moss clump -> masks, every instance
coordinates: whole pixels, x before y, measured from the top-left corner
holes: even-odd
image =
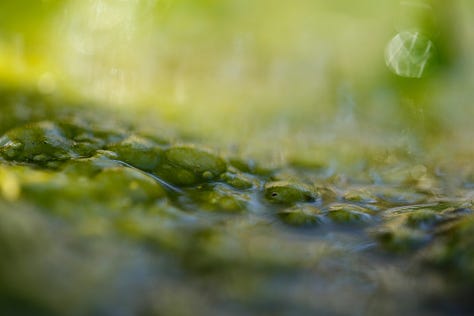
[[[125,167],[117,167],[113,168],[108,168],[99,173],[93,180],[97,190],[105,199],[127,199],[134,203],[139,203],[150,202],[165,197],[166,193],[160,184],[155,181],[138,170]]]
[[[220,177],[220,180],[233,187],[237,189],[242,189],[240,190],[249,189],[253,187],[256,186],[256,180],[252,179],[252,178],[237,171],[238,172],[227,172],[223,173]]]
[[[334,204],[329,207],[329,210],[326,215],[330,220],[336,223],[343,224],[364,224],[372,222],[373,218],[370,212],[366,209],[355,205],[347,204]]]
[[[270,202],[280,204],[291,204],[299,202],[311,202],[316,200],[318,196],[316,192],[308,185],[301,183],[292,182],[288,181],[276,181],[266,183],[264,189],[264,197]]]
[[[372,204],[377,202],[377,198],[372,192],[365,189],[356,189],[354,190],[349,190],[345,193],[343,197],[347,201],[366,204]]]
[[[227,170],[227,165],[223,158],[209,151],[192,146],[180,145],[178,146],[173,146],[165,150],[163,154],[163,160],[153,172],[158,176],[176,185],[193,185],[214,180]]]
[[[72,174],[78,177],[90,177],[95,175],[102,171],[103,169],[121,166],[120,162],[110,158],[105,155],[101,153],[96,155],[92,157],[86,158],[73,159],[66,162],[62,165],[62,170],[68,174]]]
[[[322,223],[322,218],[321,216],[322,212],[318,208],[311,206],[305,205],[307,206],[302,206],[290,208],[279,212],[277,214],[280,220],[284,223],[290,226],[301,227],[305,227],[316,226]]]
[[[434,211],[429,209],[419,209],[421,210],[416,210],[406,215],[406,224],[410,227],[422,229],[426,229],[430,228],[440,220],[441,220],[441,215]]]
[[[454,222],[449,222],[438,230],[438,238],[424,253],[424,260],[431,264],[459,277],[472,288],[474,288],[474,215],[469,215],[459,219]]]
[[[188,196],[201,210],[208,211],[226,213],[239,213],[247,210],[248,204],[250,200],[249,196],[241,192],[235,190],[223,184],[214,184],[210,185],[204,185],[188,191]]]
[[[0,155],[9,160],[25,162],[31,162],[44,163],[53,160],[65,160],[78,155],[72,150],[73,142],[64,136],[63,131],[54,123],[46,121],[36,123],[28,124],[22,127],[15,128],[9,131],[0,138]]]
[[[399,253],[406,253],[414,250],[419,248],[427,243],[430,239],[430,235],[425,232],[404,226],[390,225],[388,226],[382,227],[376,231],[374,235],[376,239],[384,249],[392,252]]]
[[[137,168],[148,171],[154,170],[159,164],[162,159],[163,153],[163,149],[152,141],[136,135],[132,135],[119,142],[108,146],[108,149],[116,153],[118,159],[127,163]]]
[[[383,217],[384,220],[381,226],[374,230],[374,235],[376,239],[384,249],[394,252],[401,253],[406,253],[420,248],[433,238],[433,229],[438,222],[442,219],[441,215],[437,212],[433,210],[413,206],[411,207],[405,207],[387,211]]]

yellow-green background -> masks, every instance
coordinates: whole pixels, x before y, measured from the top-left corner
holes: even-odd
[[[474,6],[471,1],[424,1],[433,8],[428,15],[435,23],[431,35],[439,50],[447,54],[438,69],[420,80],[398,78],[385,67],[384,51],[388,42],[398,32],[424,22],[415,9],[411,11],[398,1],[297,0],[293,1],[258,0],[32,0],[0,1],[0,82],[2,86],[36,90],[46,95],[52,94],[79,100],[136,118],[140,124],[165,126],[230,151],[236,150],[246,155],[261,157],[277,163],[295,159],[314,162],[325,161],[332,155],[353,157],[371,148],[402,148],[407,151],[430,149],[429,153],[464,152],[469,154],[473,135]]]

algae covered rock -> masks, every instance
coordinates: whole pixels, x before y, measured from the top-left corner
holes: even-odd
[[[113,168],[107,168],[97,174],[93,180],[97,191],[104,199],[117,200],[128,200],[135,203],[146,202],[150,202],[165,197],[166,193],[163,187],[153,179],[149,177],[145,174],[135,169],[124,167],[115,167]]]
[[[249,176],[239,172],[231,172],[229,171],[224,173],[220,175],[220,180],[233,187],[237,189],[246,190],[244,189],[249,189],[256,186],[257,185],[257,181]]]
[[[46,121],[36,123],[28,124],[22,127],[15,128],[9,131],[0,138],[0,155],[6,159],[24,162],[47,162],[53,160],[64,160],[78,155],[72,150],[73,142],[66,137],[61,129],[57,125],[52,122]]]
[[[47,121],[41,121],[27,124],[10,130],[0,138],[0,155],[9,160],[24,162],[43,163],[61,160],[66,160],[81,157],[89,157],[94,155],[98,151],[102,149],[110,142],[117,142],[125,137],[122,133],[116,132],[117,133],[91,129],[85,122],[72,122],[67,120],[57,122]]]
[[[73,141],[73,150],[83,157],[86,157],[94,155],[96,151],[103,148],[108,143],[110,136],[104,134],[106,133],[96,131],[86,122],[75,120],[62,120],[57,122],[58,126],[64,131],[64,135],[69,139]]]
[[[251,199],[247,194],[237,191],[222,183],[216,183],[218,184],[203,185],[187,192],[188,196],[198,208],[202,210],[223,213],[239,213],[241,212],[246,211]]]
[[[108,149],[116,153],[117,155],[117,159],[121,160],[137,168],[144,170],[151,171],[156,168],[162,159],[163,149],[152,141],[136,135],[132,135],[119,142],[108,146]]]
[[[377,198],[380,202],[395,206],[396,205],[418,204],[426,201],[427,196],[422,193],[395,187],[384,187],[386,188],[381,188],[376,191],[375,194]]]
[[[381,227],[375,231],[374,235],[375,239],[379,242],[383,249],[393,252],[398,253],[406,253],[417,249],[425,245],[432,237],[426,232],[419,230],[414,229],[406,226],[391,225]]]
[[[265,184],[264,189],[264,195],[265,199],[272,203],[283,204],[291,204],[299,202],[311,202],[315,201],[318,197],[318,195],[311,186],[301,183],[286,181],[273,181]]]
[[[28,166],[20,165],[10,166],[0,169],[0,197],[3,195],[11,200],[24,199],[35,201],[35,205],[45,207],[55,213],[68,214],[80,213],[84,209],[94,209],[99,205],[103,208],[113,208],[142,203],[150,203],[167,197],[165,190],[161,184],[137,169],[130,168],[115,164],[107,164],[97,165],[98,162],[91,159],[86,159],[73,167],[70,165],[61,171],[34,169]]]
[[[365,204],[373,204],[377,202],[377,197],[370,191],[366,189],[352,189],[354,190],[349,190],[345,192],[343,197],[346,201]]]
[[[440,213],[432,209],[416,206],[407,206],[386,211],[383,216],[384,220],[382,225],[373,230],[373,235],[382,247],[387,250],[398,253],[406,253],[420,248],[425,245],[434,237],[433,230],[436,224],[442,220]]]
[[[227,165],[223,158],[207,150],[188,145],[173,146],[165,150],[163,154],[163,160],[154,171],[156,175],[176,185],[192,185],[217,179],[220,175],[226,171]]]
[[[442,219],[442,216],[435,211],[430,209],[419,209],[407,214],[406,219],[406,225],[410,227],[426,230],[434,226],[438,222]]]
[[[334,204],[329,207],[329,211],[327,213],[327,217],[332,221],[336,223],[343,224],[364,224],[372,222],[373,218],[370,211],[362,207],[356,205],[346,204],[340,203],[342,204]]]
[[[277,213],[280,220],[284,223],[290,226],[301,227],[305,227],[316,226],[323,222],[321,210],[313,206],[305,205],[286,209]]]
[[[69,174],[73,174],[79,177],[90,177],[95,175],[107,168],[117,167],[122,166],[118,160],[111,159],[102,153],[96,155],[92,157],[85,158],[73,159],[68,161],[63,164],[62,169],[65,173]]]
[[[472,214],[464,216],[453,222],[449,222],[440,227],[437,232],[438,238],[423,254],[424,261],[447,272],[460,278],[471,287],[474,287],[474,217]]]

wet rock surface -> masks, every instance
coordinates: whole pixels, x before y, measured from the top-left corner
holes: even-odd
[[[129,313],[156,314],[238,314],[313,315],[316,311],[328,315],[355,314],[431,314],[430,305],[440,314],[469,314],[473,309],[466,295],[474,286],[474,213],[470,173],[460,174],[459,187],[426,167],[400,168],[384,167],[379,176],[331,175],[320,168],[300,171],[290,166],[263,169],[243,158],[230,157],[196,143],[155,141],[161,136],[141,135],[138,131],[99,127],[87,119],[42,118],[34,116],[30,122],[17,120],[17,125],[4,130],[0,142],[0,292],[0,312],[63,315],[74,309],[79,314],[116,314],[119,302]],[[187,301],[187,308],[180,307],[182,299]],[[63,275],[74,276],[66,282]],[[394,304],[403,299],[407,304]]]

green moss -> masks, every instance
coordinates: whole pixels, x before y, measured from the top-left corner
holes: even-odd
[[[411,206],[407,207],[403,207],[388,211],[384,216],[384,222],[374,231],[374,235],[383,248],[394,252],[405,253],[416,250],[427,244],[434,236],[434,229],[443,219],[441,214],[431,209],[427,209],[420,206]]]
[[[152,141],[136,135],[131,135],[120,142],[108,146],[108,149],[116,153],[117,153],[117,159],[121,160],[135,167],[143,170],[152,171],[158,166],[162,159],[163,153],[163,149]]]
[[[113,168],[107,168],[100,172],[93,180],[97,191],[99,195],[106,199],[124,199],[129,200],[133,203],[153,202],[157,199],[165,197],[166,193],[162,186],[154,180],[137,170],[125,167],[117,167]]]
[[[312,226],[316,226],[322,223],[322,213],[318,208],[311,206],[305,205],[307,206],[302,206],[290,208],[279,212],[277,214],[280,220],[284,223],[288,225],[297,227]]]
[[[462,282],[474,287],[474,215],[468,215],[452,223],[447,224],[443,229],[438,232],[440,237],[425,251],[424,256],[425,261],[447,272],[460,278]]]
[[[188,191],[188,195],[199,208],[206,211],[225,213],[239,213],[247,210],[251,199],[247,194],[237,191],[223,184],[213,184],[211,185],[204,185]]]
[[[80,156],[85,157],[91,156],[98,150],[104,148],[107,142],[103,137],[98,137],[94,132],[90,126],[85,122],[76,122],[72,120],[62,120],[57,123],[64,132],[64,135],[69,139],[73,141],[73,148]]]
[[[232,157],[228,159],[231,166],[243,172],[255,175],[262,176],[267,176],[271,175],[274,170],[270,168],[266,168],[266,167],[258,163],[254,160],[250,159],[245,159],[236,157]]]
[[[377,268],[381,257],[384,263],[401,252],[411,259],[426,253],[426,261],[465,278],[474,280],[471,224],[463,219],[472,214],[469,187],[456,192],[456,199],[449,199],[441,190],[438,197],[429,193],[421,194],[410,186],[397,186],[401,182],[372,184],[371,176],[363,171],[356,177],[315,166],[278,165],[273,161],[265,160],[271,168],[265,169],[250,160],[231,159],[229,164],[225,158],[197,145],[176,145],[161,141],[151,135],[144,136],[136,130],[124,131],[117,125],[112,128],[81,119],[79,112],[76,119],[51,117],[52,121],[23,124],[7,131],[0,139],[0,207],[5,200],[12,204],[6,212],[14,213],[20,203],[34,206],[34,214],[48,219],[54,226],[74,232],[71,242],[87,244],[92,240],[111,240],[111,249],[127,244],[143,252],[132,260],[146,261],[145,266],[157,264],[167,275],[170,270],[186,275],[185,280],[173,275],[168,278],[172,284],[187,284],[188,278],[210,277],[213,286],[229,274],[246,284],[257,277],[269,281],[280,280],[283,274],[299,283],[298,276],[305,279],[308,267],[318,267],[318,260],[328,260],[328,253],[338,253],[334,258],[343,267],[347,262],[351,274],[355,263],[362,257]],[[361,246],[375,242],[384,252],[373,251],[370,256],[356,257]],[[18,280],[13,268],[3,269],[0,262],[0,276],[12,274],[12,283]],[[53,242],[39,242],[40,258],[45,258],[44,252]],[[36,264],[23,260],[26,271],[36,271]],[[82,257],[82,251],[68,246],[66,250]],[[46,280],[57,274],[53,271],[42,274]],[[26,252],[18,246],[18,258]],[[55,259],[62,263],[63,250]],[[101,250],[99,256],[107,259],[107,253]],[[83,272],[85,278],[95,279],[87,272]],[[249,295],[243,292],[241,299],[246,300]],[[253,298],[259,304],[262,296]],[[232,284],[225,290],[234,291]],[[277,181],[273,179],[292,179],[288,181]],[[0,238],[0,244],[10,242]],[[14,239],[16,232],[7,234]],[[366,271],[366,264],[360,270]]]
[[[56,124],[46,121],[26,125],[22,127],[15,128],[9,131],[0,138],[0,153],[5,159],[18,161],[44,163],[53,160],[65,160],[78,155],[72,150],[73,142],[65,137],[62,130]]]
[[[227,165],[223,158],[209,151],[192,146],[179,145],[181,146],[172,146],[164,151],[163,160],[156,168],[153,173],[174,184],[181,185],[191,185],[209,181],[217,178],[227,169]]]
[[[431,239],[430,235],[425,232],[419,230],[413,229],[403,226],[387,226],[389,227],[384,227],[376,231],[374,235],[376,239],[383,248],[392,252],[399,253],[405,253],[410,252],[419,248],[427,243]]]
[[[360,203],[367,204],[372,204],[377,202],[377,198],[371,191],[364,189],[356,189],[354,190],[348,190],[348,191],[344,193],[344,199],[347,201]]]
[[[32,201],[38,206],[44,207],[49,212],[65,215],[75,214],[77,210],[89,207],[94,203],[98,203],[98,197],[95,192],[96,190],[94,183],[87,178],[78,178],[75,176],[71,177],[66,174],[48,170],[35,170],[25,166],[14,166],[8,169],[15,177],[18,184],[21,199]]]
[[[426,194],[419,193],[409,189],[404,188],[404,189],[400,188],[388,187],[382,187],[377,190],[376,194],[375,194],[377,198],[381,203],[385,203],[389,205],[401,205],[416,204],[423,203],[427,198]]]
[[[237,189],[249,189],[256,186],[256,180],[248,176],[238,172],[225,172],[220,176],[220,180]]]
[[[441,219],[441,215],[433,210],[427,209],[419,209],[421,210],[416,210],[406,215],[406,222],[408,226],[416,228],[422,228],[426,229],[431,227]]]
[[[326,215],[330,220],[336,223],[343,224],[366,224],[372,222],[373,218],[370,211],[364,208],[355,205],[347,204],[334,204],[330,206],[329,210]]]
[[[119,167],[120,163],[101,154],[88,158],[73,159],[66,162],[62,165],[62,170],[67,173],[73,174],[78,177],[89,177],[93,176],[97,174],[101,171],[106,168]]]
[[[288,181],[277,181],[266,183],[264,189],[264,196],[269,202],[281,204],[292,204],[298,202],[308,202],[315,201],[318,196],[311,186],[301,183],[292,182]]]

